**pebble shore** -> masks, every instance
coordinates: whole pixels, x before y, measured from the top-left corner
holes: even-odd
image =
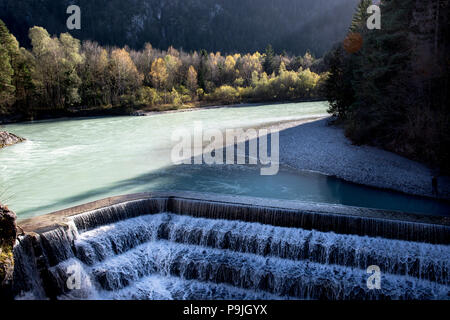
[[[433,176],[432,170],[424,165],[387,151],[368,146],[355,146],[345,136],[341,128],[334,126],[328,125],[329,117],[285,129],[280,131],[280,163],[297,169],[314,171],[333,176],[352,182],[369,186],[399,191],[410,194],[450,200],[450,178],[445,176],[438,177],[438,193],[433,192],[432,180]]]

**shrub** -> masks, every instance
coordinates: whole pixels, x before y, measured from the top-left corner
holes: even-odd
[[[213,100],[214,101],[219,101],[225,104],[231,104],[236,103],[240,101],[240,96],[238,90],[228,85],[223,85],[215,90],[211,95],[208,95],[209,99]]]
[[[141,88],[140,88],[137,94],[137,99],[136,104],[142,106],[153,106],[158,104],[161,103],[161,98],[158,93],[156,89],[148,87],[143,87]]]
[[[173,105],[174,106],[179,107],[183,105],[182,97],[181,96],[175,88],[172,88],[172,90],[169,95],[169,103]]]

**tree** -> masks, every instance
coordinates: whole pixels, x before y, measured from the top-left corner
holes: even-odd
[[[15,88],[13,85],[13,78],[14,72],[10,62],[10,57],[5,47],[0,46],[0,113],[6,113],[8,108],[14,101],[14,97]]]
[[[80,88],[83,104],[90,106],[104,106],[112,103],[111,98],[110,78],[108,72],[108,67],[109,63],[107,51],[94,42],[89,41],[85,41],[82,46],[82,54],[84,57],[84,62],[80,68],[80,76],[82,84]]]
[[[311,68],[311,67],[314,63],[315,60],[311,53],[308,50],[303,57],[302,61],[302,65],[303,69],[306,69]]]
[[[13,35],[11,35],[5,24],[0,19],[0,112],[5,112],[15,101],[15,91],[16,89],[14,83],[14,65],[17,61],[17,58],[19,54],[19,47],[17,41]]]
[[[298,73],[299,85],[299,90],[297,90],[297,94],[300,94],[301,97],[310,97],[314,96],[316,88],[320,79],[319,75],[313,72],[308,68],[309,69],[301,70]]]
[[[195,93],[198,87],[197,80],[198,75],[194,67],[191,65],[189,68],[186,81],[186,84],[189,90],[193,93]]]
[[[33,55],[27,50],[23,48],[20,48],[20,52],[17,58],[16,63],[16,67],[14,79],[14,83],[16,88],[16,93],[15,91],[16,99],[15,108],[18,113],[28,118],[34,119],[34,107],[36,98],[35,93],[35,84],[33,79],[33,75],[35,68],[36,63]]]
[[[238,61],[238,69],[240,77],[244,79],[244,85],[249,86],[247,85],[251,85],[253,72],[256,71],[258,74],[261,73],[263,68],[261,64],[261,55],[257,52],[253,54],[247,54],[241,57]]]
[[[123,104],[122,102],[129,104],[132,100],[133,93],[141,86],[143,77],[137,70],[128,52],[124,49],[116,49],[111,52],[110,65],[111,92],[112,102],[115,104]]]
[[[31,98],[34,93],[34,86],[32,78],[32,73],[34,69],[34,57],[25,49],[20,47],[16,39],[9,31],[1,19],[0,22],[0,111],[7,114],[12,113],[19,115],[17,111],[25,115],[30,115],[33,103]]]
[[[152,62],[157,58],[158,54],[158,50],[154,49],[150,43],[146,43],[142,51],[137,51],[131,50],[130,55],[138,70],[138,72],[144,75],[144,82],[143,82],[145,86],[151,86],[151,79],[149,71],[151,68]]]
[[[78,68],[83,63],[84,58],[80,52],[80,41],[74,38],[68,33],[64,33],[60,35],[59,40],[62,52],[62,59],[61,64],[64,73],[62,87],[62,93],[65,105],[72,107],[82,101],[79,94],[79,88],[81,84],[81,81],[78,75]]]
[[[179,56],[179,52],[175,50],[172,47],[172,50],[169,50],[170,53],[167,54],[164,59],[166,70],[167,68],[167,87],[169,88],[173,87],[182,82],[182,76],[180,70],[181,65],[181,61],[178,56]]]
[[[158,58],[152,63],[150,75],[151,75],[152,83],[155,88],[159,90],[164,90],[164,91],[168,89],[168,77],[169,77],[168,73],[164,59],[160,58]]]
[[[325,82],[325,87],[326,97],[330,104],[329,112],[341,120],[347,119],[350,106],[355,102],[355,95],[352,83],[353,75],[348,63],[350,63],[349,58],[344,51],[342,46],[339,46],[334,49],[329,57],[329,74],[327,79]]]
[[[330,60],[330,72],[325,87],[331,107],[330,112],[334,113],[344,125],[346,134],[356,144],[373,144],[414,159],[421,160],[432,166],[438,166],[446,172],[450,172],[450,132],[450,114],[448,106],[448,48],[448,1],[435,1],[394,0],[381,2],[382,26],[381,30],[370,30],[366,27],[367,13],[366,8],[372,1],[361,0],[352,21],[350,32],[358,35],[364,40],[359,50],[350,50],[346,53],[341,47],[335,50]]]
[[[263,67],[265,72],[270,75],[271,74],[273,73],[275,69],[275,65],[274,56],[275,54],[273,49],[271,45],[269,44],[266,49],[265,51]]]
[[[357,7],[352,20],[349,32],[359,32],[366,26],[366,22],[369,16],[367,12],[367,8],[372,4],[372,0],[360,0]]]
[[[233,84],[236,79],[237,75],[239,74],[239,70],[236,69],[237,63],[237,61],[241,58],[240,54],[235,54],[237,55],[227,55],[224,60],[225,61],[221,61],[220,69],[219,84]]]
[[[239,102],[240,97],[238,91],[234,88],[228,85],[224,85],[220,87],[215,89],[215,91],[209,96],[215,101],[219,101],[222,103],[227,104],[231,104]]]
[[[59,38],[55,37],[51,37],[45,29],[40,27],[34,27],[30,30],[29,34],[33,48],[33,54],[36,60],[36,67],[34,71],[33,77],[36,81],[39,93],[42,98],[42,107],[53,109],[53,108],[60,109],[71,107],[81,102],[78,90],[81,82],[78,76],[77,70],[83,59],[80,53],[80,42],[69,34],[61,34]]]
[[[207,65],[208,55],[206,50],[202,49],[200,52],[200,60],[198,74],[198,83],[201,89],[202,88],[205,92],[206,90],[206,75],[208,71]]]

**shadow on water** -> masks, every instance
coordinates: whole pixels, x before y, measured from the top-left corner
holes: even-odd
[[[313,172],[295,170],[287,167],[280,167],[278,174],[271,176],[260,176],[261,167],[254,165],[203,165],[189,165],[169,166],[115,182],[108,185],[92,189],[67,197],[63,197],[47,205],[26,209],[18,212],[22,218],[38,215],[111,196],[141,192],[160,191],[190,191],[249,196],[323,203],[328,203],[400,211],[414,213],[446,216],[450,216],[450,203],[445,201],[439,201],[423,197],[407,195],[399,192],[384,190],[352,183],[333,177]],[[270,135],[268,141],[268,152],[270,155]],[[245,150],[249,150],[248,141]]]
[[[437,201],[426,198],[406,195],[401,193],[373,188],[350,183],[334,177],[311,172],[304,172],[282,167],[277,175],[271,176],[260,176],[260,167],[253,165],[182,165],[173,166],[120,181],[107,186],[90,190],[71,197],[63,198],[50,205],[22,211],[21,215],[33,215],[46,213],[93,200],[110,196],[129,193],[153,191],[172,191],[176,190],[217,193],[281,199],[328,203],[401,211],[415,213],[448,216],[450,211],[450,204],[443,201]]]

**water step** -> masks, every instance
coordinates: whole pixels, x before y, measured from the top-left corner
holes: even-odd
[[[450,227],[439,217],[418,216],[370,209],[262,199],[191,194],[156,193],[131,195],[110,198],[25,221],[22,225],[27,234],[19,239],[14,251],[15,259],[14,290],[16,297],[55,298],[122,298],[179,297],[183,287],[187,297],[231,297],[235,296],[316,299],[450,299],[449,273],[450,253]],[[371,290],[367,287],[366,267],[377,264],[381,270],[381,289]],[[78,270],[83,284],[80,289],[69,288],[68,282]]]
[[[184,279],[227,284],[240,288],[251,290],[261,290],[279,296],[286,296],[305,299],[356,299],[361,298],[394,299],[416,299],[447,298],[449,293],[449,287],[435,283],[414,278],[387,274],[383,274],[381,290],[368,290],[366,283],[368,276],[364,270],[334,265],[325,265],[311,262],[299,261],[234,252],[227,250],[211,249],[198,246],[173,243],[165,240],[145,243],[123,254],[108,259],[91,267],[89,272],[93,281],[97,283],[105,290],[113,291],[122,289],[149,275],[174,276]],[[66,268],[65,264],[62,269]]]
[[[137,217],[98,228],[82,233],[75,242],[77,257],[85,263],[91,265],[125,252],[145,242],[163,239],[174,242],[255,254],[263,256],[271,256],[295,260],[307,260],[324,264],[333,264],[364,269],[371,265],[382,265],[382,271],[391,274],[408,275],[449,285],[450,247],[446,246],[396,240],[329,233],[292,228],[277,227],[255,223],[247,223],[236,221],[203,219],[164,213],[160,214]]]

